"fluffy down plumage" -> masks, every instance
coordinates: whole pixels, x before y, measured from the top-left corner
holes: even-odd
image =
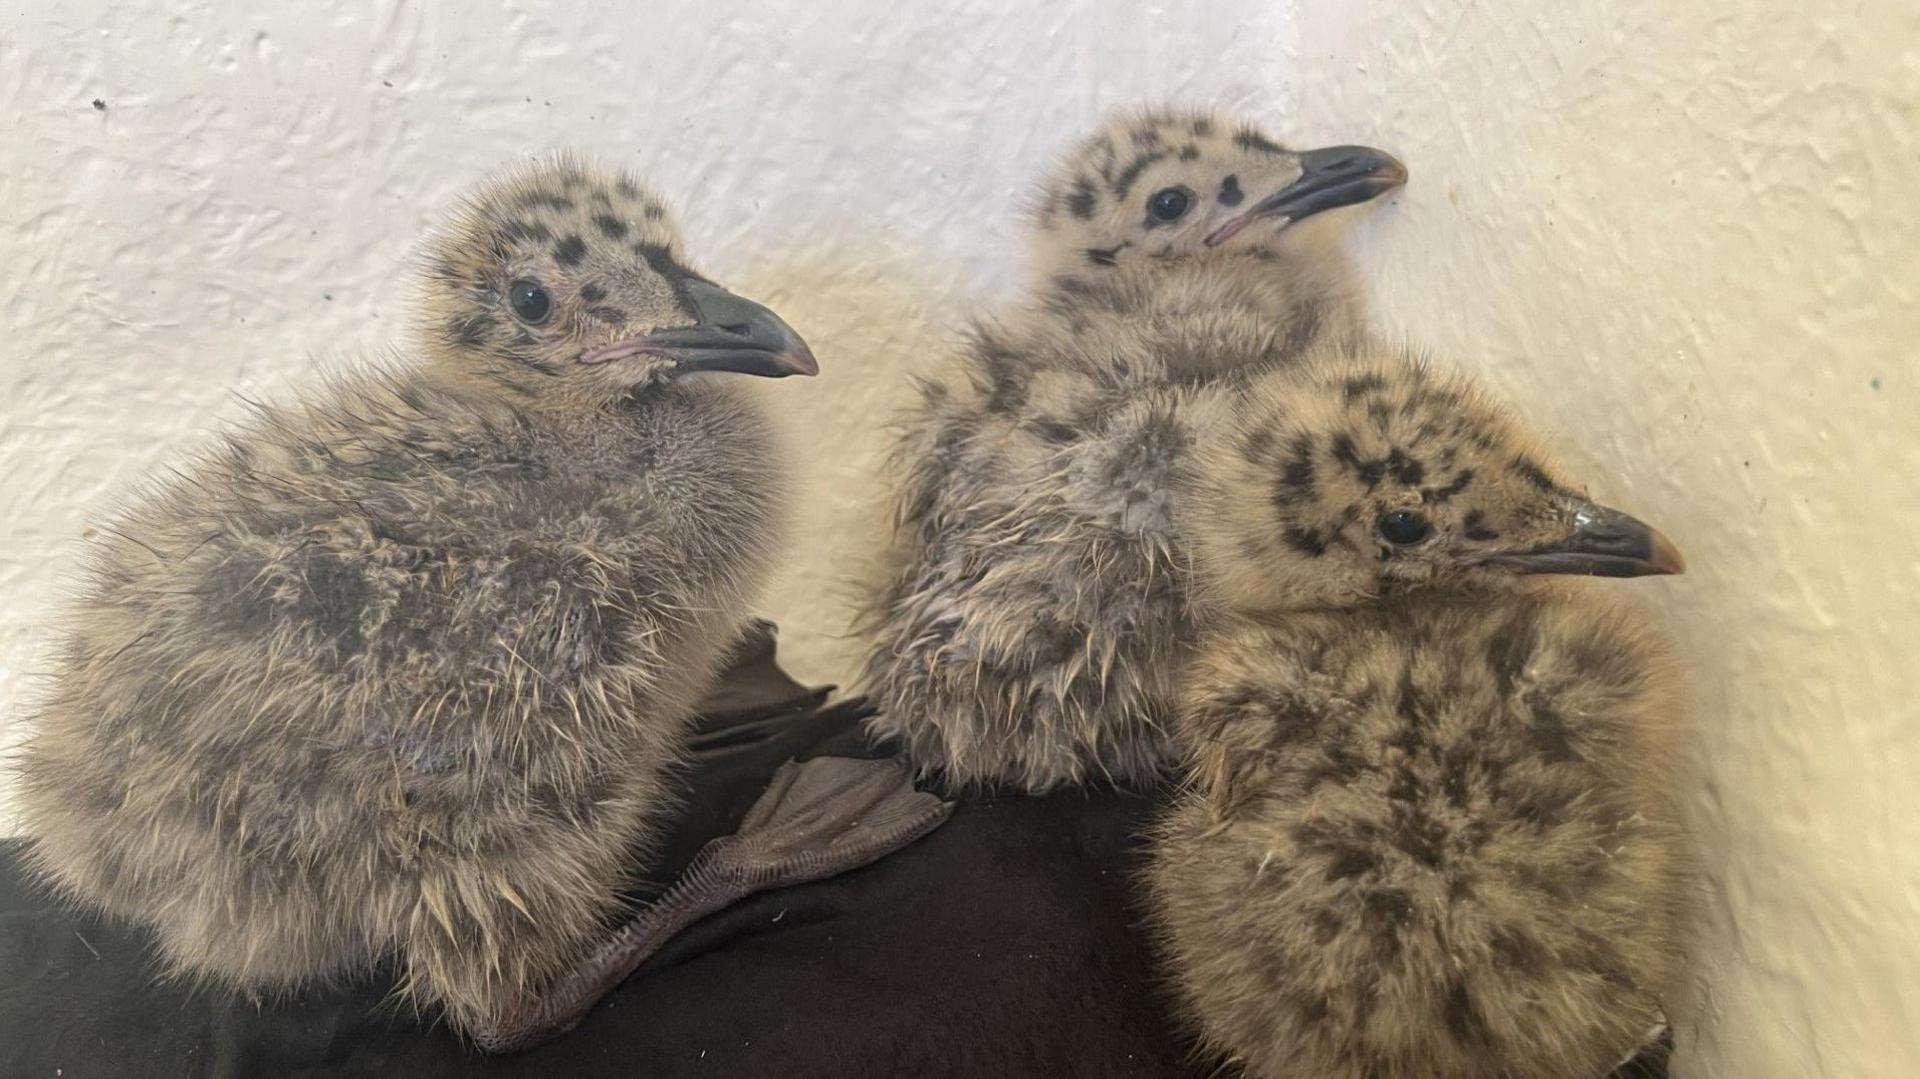
[[[1345,264],[1328,234],[1259,218],[1228,244],[1208,240],[1266,193],[1300,183],[1304,159],[1236,120],[1201,113],[1157,112],[1118,121],[1078,146],[1043,192],[1033,223],[1040,279],[1031,296],[1003,318],[977,325],[953,365],[924,381],[919,406],[903,419],[897,455],[894,539],[869,596],[870,649],[863,682],[881,708],[872,731],[900,742],[916,765],[953,786],[1001,782],[1034,791],[1095,780],[1150,784],[1167,764],[1172,694],[1194,627],[1181,508],[1196,441],[1254,374],[1284,365],[1321,336],[1353,332],[1361,318]],[[1177,221],[1152,218],[1155,195],[1178,189],[1186,209]]]
[[[614,915],[628,855],[671,806],[664,781],[692,708],[734,636],[772,551],[782,486],[766,421],[724,376],[692,373],[691,353],[588,362],[590,348],[701,320],[702,293],[663,208],[631,180],[564,159],[516,171],[481,188],[429,252],[421,339],[406,357],[332,377],[299,403],[267,407],[139,494],[90,551],[91,575],[60,624],[67,638],[23,752],[21,798],[34,868],[74,900],[150,926],[171,970],[259,993],[362,970],[387,953],[400,958],[411,1000],[441,1007],[464,1030],[498,1022],[587,954]]]
[[[1174,986],[1209,1047],[1267,1079],[1598,1079],[1649,1039],[1676,984],[1680,936],[1693,886],[1676,798],[1684,706],[1671,651],[1644,615],[1611,603],[1596,584],[1513,575],[1566,571],[1618,576],[1679,571],[1678,556],[1657,532],[1573,494],[1533,438],[1468,386],[1372,343],[1327,352],[1261,387],[1206,453],[1197,522],[1205,584],[1231,614],[1205,635],[1183,687],[1179,729],[1191,783],[1155,835],[1148,882]]]

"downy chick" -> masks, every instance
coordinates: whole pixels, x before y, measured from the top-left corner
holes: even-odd
[[[1361,317],[1333,234],[1293,224],[1333,208],[1362,203],[1405,182],[1404,168],[1383,153],[1354,146],[1295,153],[1239,120],[1203,113],[1160,111],[1118,120],[1080,144],[1045,186],[1031,226],[1038,285],[1005,319],[976,326],[951,372],[923,383],[923,399],[902,425],[893,542],[868,604],[872,642],[863,682],[881,710],[870,729],[900,742],[915,765],[955,786],[1001,782],[1034,791],[1101,778],[1134,785],[1153,782],[1166,763],[1174,682],[1191,642],[1186,553],[1178,525],[1191,445],[1248,377],[1288,361],[1321,335],[1355,329]]]
[[[733,639],[775,547],[783,478],[767,423],[727,372],[776,377],[818,370],[803,342],[769,310],[726,292],[693,269],[663,204],[628,177],[563,158],[511,171],[480,188],[429,247],[422,316],[411,351],[371,370],[335,376],[299,404],[259,408],[249,422],[145,492],[91,551],[92,577],[62,622],[68,638],[24,751],[21,796],[34,868],[74,901],[150,926],[171,970],[253,992],[362,972],[385,955],[398,955],[408,995],[485,1041],[590,953],[610,924],[631,852],[671,807],[663,780],[692,709]]]
[[[1257,1076],[1308,1079],[1596,1079],[1639,1047],[1661,1023],[1661,993],[1671,988],[1688,881],[1673,778],[1683,710],[1670,651],[1643,617],[1610,603],[1599,585],[1531,574],[1631,576],[1682,572],[1681,556],[1656,530],[1575,494],[1538,444],[1470,386],[1391,348],[1370,344],[1325,349],[1302,369],[1268,377],[1207,453],[1193,525],[1206,589],[1230,614],[1203,639],[1182,691],[1179,726],[1194,774],[1154,842],[1149,883],[1176,984],[1206,1043]]]

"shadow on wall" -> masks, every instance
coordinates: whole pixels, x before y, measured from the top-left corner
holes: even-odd
[[[781,661],[798,680],[851,685],[857,676],[864,651],[855,632],[860,586],[883,551],[890,511],[886,503],[893,420],[917,396],[913,375],[930,369],[932,360],[951,353],[969,310],[944,298],[976,294],[958,269],[898,255],[856,242],[785,259],[768,259],[728,283],[778,311],[807,339],[822,364],[819,378],[753,385],[781,427],[796,479],[790,546],[783,554],[760,609],[781,627]]]

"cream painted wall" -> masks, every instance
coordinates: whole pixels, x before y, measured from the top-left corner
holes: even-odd
[[[1167,96],[1243,108],[1304,143],[1366,140],[1403,154],[1415,180],[1355,238],[1377,284],[1381,322],[1478,368],[1553,433],[1600,493],[1663,524],[1693,560],[1686,578],[1629,585],[1665,615],[1700,673],[1698,825],[1716,889],[1677,1073],[1717,1079],[1881,1079],[1920,1073],[1920,828],[1920,721],[1902,677],[1920,601],[1920,554],[1905,525],[1920,505],[1920,363],[1920,52],[1920,6],[1880,0],[1814,13],[1786,0],[1681,5],[1655,0],[1264,4],[979,0],[453,6],[371,3],[322,14],[259,13],[237,0],[154,6],[82,3],[0,15],[0,244],[0,612],[0,733],[29,701],[46,618],[92,514],[162,457],[234,412],[233,392],[281,394],[311,377],[313,363],[392,342],[405,315],[402,264],[425,217],[476,174],[517,153],[570,144],[643,168],[679,205],[696,251],[722,279],[777,306],[813,341],[826,373],[765,388],[788,421],[814,502],[797,529],[789,572],[769,599],[792,663],[820,680],[849,672],[838,594],[861,548],[877,442],[867,420],[901,400],[902,379],[974,307],[1004,292],[1016,258],[1015,204],[1049,153],[1107,106]]]

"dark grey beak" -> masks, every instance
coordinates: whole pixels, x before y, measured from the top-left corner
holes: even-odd
[[[1575,510],[1572,531],[1560,540],[1522,551],[1496,553],[1485,557],[1482,563],[1522,574],[1572,574],[1614,577],[1678,574],[1685,572],[1685,562],[1679,550],[1660,532],[1636,518],[1605,507],[1582,502]]]
[[[1408,182],[1408,171],[1398,160],[1382,151],[1362,146],[1338,146],[1300,153],[1301,175],[1293,182],[1225,223],[1206,238],[1207,246],[1218,246],[1257,221],[1284,218],[1292,222],[1327,210],[1369,201]]]
[[[582,354],[580,363],[599,364],[642,353],[670,358],[682,372],[721,371],[772,377],[819,374],[818,363],[801,337],[771,310],[704,281],[692,280],[685,287],[699,317],[695,325],[659,331],[594,349]]]

